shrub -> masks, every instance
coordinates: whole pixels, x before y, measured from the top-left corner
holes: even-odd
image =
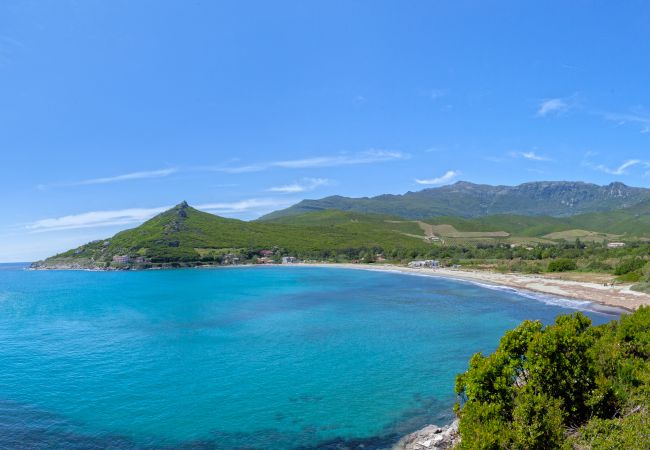
[[[608,264],[605,262],[594,260],[592,260],[587,264],[586,269],[591,270],[589,271],[607,272],[611,271],[612,267]]]
[[[471,358],[468,371],[457,376],[456,391],[463,405],[457,404],[455,410],[460,419],[461,449],[647,448],[650,441],[650,316],[650,308],[642,307],[638,311],[608,324],[592,327],[589,319],[580,313],[558,317],[553,325],[544,327],[538,322],[527,321],[505,334],[495,352],[487,356],[477,353]]]
[[[620,263],[614,270],[614,274],[619,276],[627,274],[642,269],[646,265],[646,261],[640,258],[634,258],[632,259],[628,259]]]
[[[635,283],[640,282],[643,278],[643,274],[639,271],[632,271],[634,272],[629,272],[625,274],[618,277],[617,279],[622,282],[630,282]]]
[[[562,272],[576,270],[578,265],[574,259],[564,258],[559,258],[549,262],[547,270],[550,272]]]

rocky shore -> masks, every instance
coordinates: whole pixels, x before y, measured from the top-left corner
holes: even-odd
[[[458,419],[448,426],[439,427],[435,425],[429,425],[415,432],[403,437],[398,443],[393,446],[392,450],[433,450],[452,449],[460,440],[460,435],[458,431]]]

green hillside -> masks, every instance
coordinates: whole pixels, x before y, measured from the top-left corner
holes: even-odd
[[[513,235],[529,237],[542,237],[548,234],[571,230],[585,230],[616,235],[626,235],[630,237],[639,237],[650,236],[650,202],[643,202],[634,206],[611,211],[581,214],[569,217],[525,216],[515,215],[496,215],[476,218],[444,217],[434,217],[423,220],[433,225],[444,224],[452,225],[460,231],[505,231]]]
[[[510,215],[497,215],[473,218],[443,216],[420,220],[411,220],[390,215],[368,214],[351,211],[324,210],[249,222],[221,217],[194,209],[184,202],[135,228],[121,232],[110,238],[89,243],[37,263],[37,267],[136,267],[254,262],[263,256],[277,262],[283,256],[293,256],[304,259],[371,262],[381,255],[390,260],[407,261],[416,258],[428,258],[477,264],[521,260],[532,261],[521,270],[541,270],[536,261],[562,257],[583,258],[582,267],[611,271],[618,263],[616,259],[631,254],[642,256],[639,242],[650,235],[650,203],[614,211],[559,218]],[[609,251],[603,243],[620,239],[636,241],[635,247]],[[575,243],[577,239],[600,246],[586,249],[567,247],[566,243]],[[518,270],[512,263],[507,263],[508,270]]]
[[[382,218],[373,216],[359,217],[339,212],[329,212],[316,217],[305,217],[294,224],[250,222],[224,218],[194,209],[184,202],[169,210],[160,214],[135,228],[118,233],[111,238],[101,241],[95,241],[47,259],[46,264],[76,262],[83,265],[94,266],[112,262],[114,256],[123,256],[149,263],[158,263],[214,261],[218,257],[229,253],[236,254],[248,259],[256,252],[263,249],[278,249],[278,255],[284,254],[305,257],[342,253],[356,254],[364,250],[401,248],[402,249],[425,250],[429,244],[424,242],[422,232],[416,224],[390,224]]]

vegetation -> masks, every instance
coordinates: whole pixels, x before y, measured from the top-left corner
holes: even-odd
[[[646,261],[638,257],[625,260],[618,265],[616,267],[614,271],[614,275],[624,275],[635,271],[639,271],[641,269],[646,265]]]
[[[477,353],[471,358],[468,371],[456,377],[456,391],[461,402],[455,407],[460,419],[461,449],[541,449],[556,448],[577,449],[602,448],[615,449],[622,448],[637,449],[650,447],[650,308],[642,308],[634,313],[605,325],[594,327],[588,318],[580,313],[558,317],[553,325],[544,327],[540,322],[527,321],[505,334],[495,352],[487,356]]]
[[[576,270],[577,268],[577,263],[574,259],[564,258],[561,258],[550,261],[548,265],[548,272],[562,272]]]
[[[48,259],[47,263],[60,263],[73,262],[90,266],[125,266],[114,261],[114,257],[129,256],[129,266],[174,265],[189,265],[205,263],[228,263],[252,261],[260,256],[260,251],[271,250],[276,261],[285,254],[307,259],[332,259],[373,261],[380,254],[387,252],[400,257],[409,258],[425,253],[431,247],[419,236],[409,236],[409,232],[414,233],[422,232],[417,225],[410,223],[389,223],[384,216],[366,216],[362,222],[352,214],[334,212],[325,214],[316,221],[307,217],[304,222],[293,224],[249,222],[224,218],[196,210],[184,202],[153,218],[136,228],[118,233],[110,239],[92,242]]]
[[[421,221],[406,220],[398,217],[331,210],[317,211],[295,216],[284,216],[271,220],[247,222],[224,218],[196,210],[183,203],[135,228],[121,232],[108,239],[90,243],[47,259],[46,264],[72,264],[85,267],[143,268],[158,266],[167,267],[269,261],[278,262],[282,256],[294,256],[300,259],[339,262],[374,262],[380,260],[403,263],[416,259],[438,259],[445,265],[459,264],[464,266],[510,272],[532,273],[562,271],[599,272],[619,276],[618,281],[643,283],[649,280],[650,272],[644,267],[650,253],[650,245],[640,237],[627,236],[625,248],[608,248],[605,240],[581,240],[578,236],[596,232],[575,230],[564,235],[572,240],[545,238],[551,230],[558,228],[558,223],[567,219],[502,215],[473,219],[447,217]],[[121,262],[120,257],[127,257],[128,262]]]

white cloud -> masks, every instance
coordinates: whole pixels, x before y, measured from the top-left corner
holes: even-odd
[[[55,231],[86,228],[124,225],[142,222],[170,208],[169,206],[153,208],[136,208],[117,210],[94,211],[73,215],[38,220],[26,226],[27,229],[33,232]]]
[[[207,170],[213,170],[226,173],[230,173],[234,174],[255,172],[259,172],[267,169],[269,167],[266,165],[248,165],[244,166],[239,166],[220,168],[207,168]]]
[[[519,158],[519,157],[530,160],[535,161],[552,161],[549,157],[538,155],[535,152],[532,151],[528,152],[510,152],[510,156],[514,158]]]
[[[251,212],[259,214],[279,208],[289,206],[297,201],[293,199],[283,199],[265,198],[257,199],[253,198],[239,201],[202,204],[196,206],[197,209],[220,214],[235,214]]]
[[[409,155],[398,151],[376,150],[371,150],[349,155],[348,154],[300,159],[276,161],[250,165],[220,168],[212,168],[212,170],[229,173],[234,173],[257,172],[275,168],[294,169],[332,167],[350,165],[365,164],[398,160],[408,159]]]
[[[621,175],[625,174],[627,169],[631,167],[642,163],[643,162],[637,159],[631,159],[633,160],[628,160],[623,163],[619,166],[615,168],[610,168],[602,164],[593,166],[595,169],[609,174],[616,175]]]
[[[364,96],[360,95],[356,95],[353,100],[355,104],[360,105],[366,102],[367,99]]]
[[[537,112],[537,116],[544,117],[552,113],[558,114],[563,112],[569,109],[569,105],[565,99],[559,98],[550,98],[552,99],[547,99],[541,102],[539,106]]]
[[[133,172],[114,176],[88,179],[74,182],[47,184],[43,184],[36,186],[40,189],[46,189],[50,187],[67,187],[89,185],[104,184],[127,181],[142,179],[157,178],[166,177],[179,171],[175,168],[168,168],[157,170]]]
[[[439,185],[444,184],[451,181],[459,175],[459,172],[453,170],[449,170],[443,175],[439,177],[430,179],[416,179],[415,182],[422,185]]]
[[[608,121],[615,122],[619,125],[625,125],[629,123],[634,123],[640,125],[640,132],[644,134],[650,132],[650,115],[642,108],[637,108],[629,113],[620,113],[601,111],[596,111],[595,113],[601,116]]]
[[[325,178],[304,178],[303,180],[291,184],[273,187],[266,190],[272,192],[289,193],[296,193],[310,191],[322,186],[328,185],[330,182],[330,180]]]
[[[446,96],[449,92],[445,89],[431,89],[428,94],[431,100],[435,101],[441,98]]]
[[[113,226],[139,224],[173,207],[171,205],[152,208],[136,208],[117,210],[92,211],[83,213],[53,218],[41,219],[26,225],[26,229],[33,233]],[[254,216],[269,212],[275,209],[289,206],[295,203],[296,199],[286,199],[263,198],[259,199],[248,199],[231,202],[210,203],[197,205],[196,209],[202,210],[219,214],[229,214],[236,215],[249,213]]]

